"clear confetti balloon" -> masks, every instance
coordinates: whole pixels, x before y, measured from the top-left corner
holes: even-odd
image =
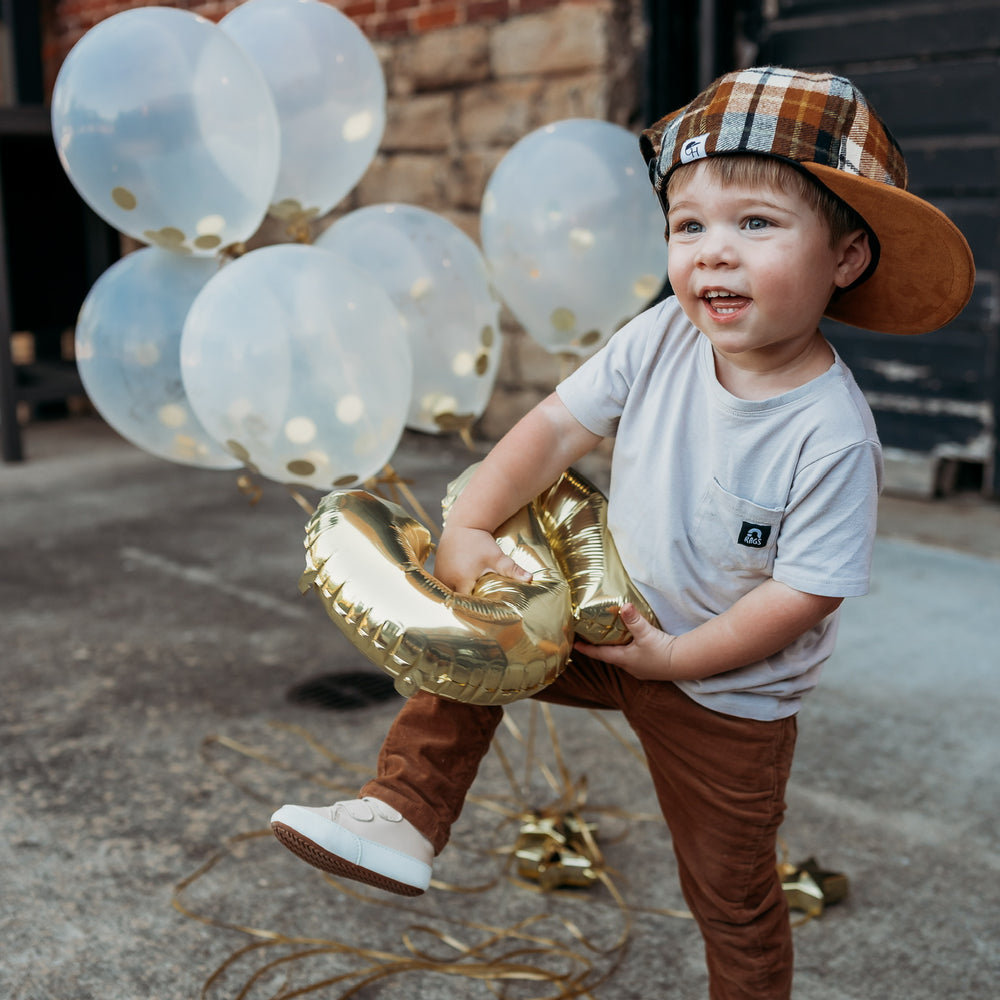
[[[412,363],[409,342],[400,316],[387,293],[365,272],[333,251],[307,245],[285,244],[256,249],[225,266],[198,295],[187,316],[181,341],[181,365],[184,384],[193,408],[209,432],[250,469],[278,482],[327,490],[355,485],[379,472],[390,458],[403,432],[411,395]]]
[[[492,289],[486,264],[476,244],[448,220],[421,207],[399,204],[368,206],[340,218],[316,240],[316,245],[338,251],[365,270],[386,289],[406,322],[414,357],[413,396],[407,420],[409,427],[432,433],[466,429],[482,415],[492,395],[500,359],[499,304]]]
[[[187,11],[163,7],[144,7],[121,12],[95,25],[73,48],[60,69],[52,99],[52,129],[59,157],[70,180],[87,203],[112,226],[138,240],[180,253],[207,255],[252,236],[266,215],[278,174],[280,142],[278,118],[270,90],[259,69],[227,34],[209,21]]]
[[[87,395],[105,420],[121,435],[147,452],[179,463],[217,469],[236,469],[240,464],[209,435],[192,410],[182,384],[180,368],[180,343],[184,321],[190,304],[218,270],[214,259],[187,258],[156,248],[146,248],[127,255],[103,273],[87,295],[80,312],[75,334],[77,366]]]
[[[648,180],[636,137],[620,126],[600,120],[568,119],[540,128],[517,142],[501,160],[486,186],[481,213],[482,245],[499,293],[530,336],[550,352],[582,356],[592,353],[657,294],[665,280],[667,255],[662,212]]]
[[[291,223],[305,222],[330,210],[355,186],[373,160],[384,131],[386,87],[382,68],[374,49],[357,25],[333,6],[316,0],[247,0],[224,17],[219,25],[248,53],[264,74],[274,97],[281,128],[281,164],[270,213]]]

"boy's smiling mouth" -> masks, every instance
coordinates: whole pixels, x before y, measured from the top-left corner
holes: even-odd
[[[749,298],[727,290],[717,289],[710,289],[703,292],[701,297],[708,310],[713,316],[722,317],[732,316],[746,308],[751,301]]]

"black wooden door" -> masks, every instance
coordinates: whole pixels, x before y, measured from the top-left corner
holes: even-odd
[[[948,3],[844,0],[766,0],[761,9],[767,14],[756,62],[841,72],[856,82],[893,131],[907,158],[911,190],[938,206],[955,221],[969,240],[977,265],[976,289],[970,304],[954,322],[940,331],[911,338],[882,335],[831,323],[826,331],[854,372],[873,409],[887,455],[887,487],[924,493],[970,486],[1000,496],[1000,452],[997,427],[1000,410],[1000,141],[1000,2],[996,0],[952,0]]]

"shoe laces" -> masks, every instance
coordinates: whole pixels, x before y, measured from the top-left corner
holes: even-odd
[[[336,803],[334,808],[341,807],[354,819],[358,821],[369,822],[377,818],[390,822],[399,822],[402,818],[400,813],[388,805],[373,797],[366,797],[361,799],[343,801]]]

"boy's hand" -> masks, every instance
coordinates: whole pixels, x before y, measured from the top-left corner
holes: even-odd
[[[478,579],[487,572],[494,572],[504,577],[526,583],[533,579],[530,574],[502,552],[492,534],[482,529],[456,526],[445,529],[438,545],[435,557],[434,575],[441,583],[460,594],[470,594]]]
[[[632,641],[623,645],[594,645],[578,640],[573,647],[588,656],[617,666],[641,680],[670,680],[671,650],[676,637],[662,631],[643,618],[632,604],[624,604],[620,612],[622,620],[632,635]]]
[[[774,654],[815,626],[839,607],[844,598],[810,594],[798,591],[778,581],[769,578],[743,596],[728,609],[678,637],[661,631],[642,618],[631,604],[623,606],[620,616],[634,638],[632,642],[622,646],[605,645],[596,646],[578,642],[575,647],[585,654],[620,667],[639,679],[678,681],[703,678],[754,663]]]

